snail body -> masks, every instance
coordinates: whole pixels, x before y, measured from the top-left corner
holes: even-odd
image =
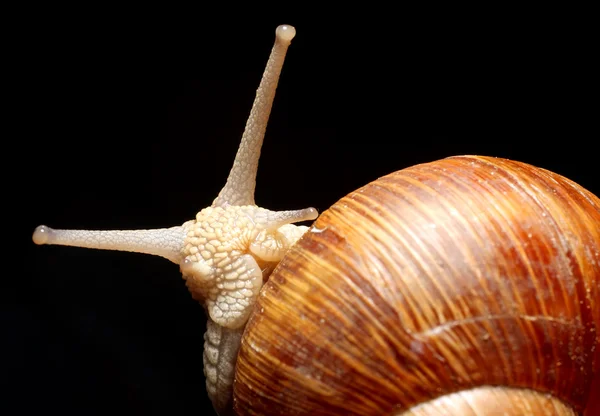
[[[268,120],[287,49],[295,35],[295,27],[281,24],[275,31],[275,42],[264,72],[232,167],[225,184],[211,205],[199,211],[194,219],[174,227],[150,230],[114,230],[106,231],[53,229],[43,225],[37,227],[32,235],[33,242],[39,245],[50,244],[145,253],[163,257],[179,266],[192,297],[200,302],[208,315],[207,330],[205,334],[203,361],[207,392],[215,410],[224,415],[232,410],[232,388],[235,364],[243,330],[263,283],[279,260],[308,228],[293,223],[315,219],[318,214],[313,207],[297,210],[273,211],[257,206],[254,199],[258,162]]]
[[[254,201],[255,179],[263,138],[285,53],[295,32],[291,26],[280,27],[228,181],[212,204],[183,225],[159,230],[111,231],[54,230],[40,225],[32,237],[37,244],[57,244],[142,252],[162,256],[179,265],[191,294],[206,309],[208,320],[203,359],[207,390],[217,412],[244,414],[464,414],[502,411],[507,414],[572,414],[589,410],[600,373],[600,202],[597,197],[566,178],[533,166],[509,160],[474,156],[454,157],[397,171],[350,193],[324,212],[310,228],[292,224],[318,217],[314,208],[277,212],[258,207]]]

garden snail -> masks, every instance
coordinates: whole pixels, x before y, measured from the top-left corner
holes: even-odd
[[[235,386],[235,408],[238,413],[313,414],[337,412],[343,414],[384,414],[429,401],[432,406],[449,406],[450,400],[483,396],[516,406],[526,406],[530,397],[545,405],[583,410],[591,394],[592,382],[598,375],[598,295],[599,199],[559,176],[518,163],[488,158],[461,157],[417,166],[391,175],[348,195],[325,213],[286,257],[263,291],[242,340]],[[314,217],[313,209],[295,213],[298,220]],[[334,275],[325,260],[348,273]],[[257,244],[254,251],[265,254],[273,247]],[[361,271],[372,281],[358,286]],[[472,366],[489,363],[489,374]],[[162,251],[163,256],[179,261],[173,251]],[[471,353],[460,364],[456,359],[460,352]],[[397,398],[390,395],[392,386],[399,386]],[[426,411],[427,404],[420,404],[412,412]],[[241,335],[240,327],[229,332],[234,338]],[[427,304],[427,300],[435,295],[440,304]],[[187,262],[182,265],[184,272],[195,268]],[[378,364],[393,364],[390,370],[379,368]],[[298,319],[298,325],[287,325],[288,319]],[[181,229],[167,232],[179,238]],[[346,325],[359,332],[351,336]],[[47,228],[33,236],[38,240]],[[504,385],[513,388],[480,387]],[[430,384],[433,391],[420,390]],[[559,398],[545,397],[549,391]],[[353,229],[343,226],[352,220]]]

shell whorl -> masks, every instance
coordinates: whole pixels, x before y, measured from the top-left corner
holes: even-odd
[[[522,163],[496,158],[461,156],[415,166],[387,175],[347,195],[322,214],[309,231],[282,260],[262,292],[242,339],[234,387],[235,407],[238,414],[344,414],[351,415],[396,414],[453,393],[491,386],[536,391],[556,398],[578,413],[586,407],[594,377],[599,377],[600,301],[600,199],[560,175]]]

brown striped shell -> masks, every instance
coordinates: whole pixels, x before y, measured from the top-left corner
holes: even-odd
[[[592,407],[600,394],[600,199],[563,176],[519,162],[485,157],[461,156],[412,167],[385,176],[344,197],[320,216],[312,228],[284,258],[266,285],[246,329],[238,359],[234,392],[236,412],[242,415],[399,415],[576,414]]]

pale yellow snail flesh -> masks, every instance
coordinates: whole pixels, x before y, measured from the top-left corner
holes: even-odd
[[[37,244],[50,244],[145,253],[161,256],[179,265],[193,298],[201,302],[207,311],[208,319],[204,353],[204,369],[208,394],[217,412],[227,412],[231,407],[233,376],[241,334],[264,281],[285,253],[307,230],[307,226],[297,226],[292,223],[315,219],[318,214],[314,208],[286,211],[270,211],[255,204],[254,195],[258,162],[267,124],[286,52],[296,30],[290,25],[281,25],[276,30],[276,38],[253,104],[240,145],[226,183],[210,207],[202,209],[194,219],[175,227],[153,230],[101,231],[52,229],[43,225],[36,228],[32,240]]]

